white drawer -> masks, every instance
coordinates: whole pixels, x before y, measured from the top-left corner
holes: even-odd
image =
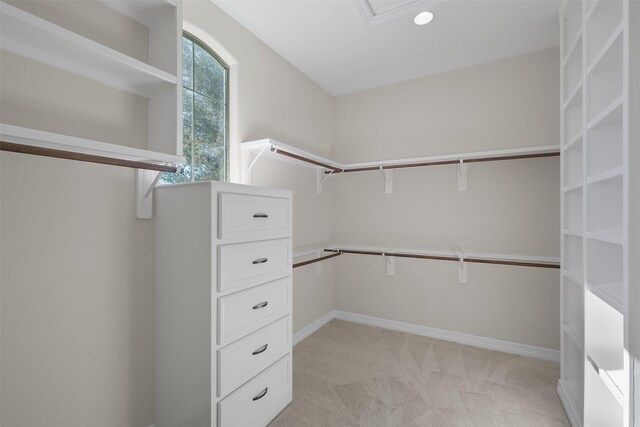
[[[271,324],[230,345],[218,350],[218,396],[222,397],[234,390],[280,358],[291,351],[291,316],[287,316]]]
[[[219,246],[218,251],[219,262],[218,267],[218,290],[222,292],[233,290],[237,291],[255,285],[276,279],[290,274],[292,266],[290,239],[280,239],[251,243],[245,243]]]
[[[218,345],[225,345],[254,331],[291,312],[291,277],[287,277],[226,296],[218,298]]]
[[[220,209],[219,239],[248,238],[253,239],[266,236],[288,236],[291,231],[291,203],[289,199],[269,197],[220,193]]]
[[[288,354],[236,391],[218,403],[218,425],[224,427],[264,426],[290,402],[292,390],[292,377],[291,355]]]

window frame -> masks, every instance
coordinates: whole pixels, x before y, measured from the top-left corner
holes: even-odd
[[[223,182],[229,182],[229,135],[230,131],[229,108],[229,81],[230,67],[221,57],[202,40],[188,31],[182,30],[182,37],[190,40],[195,46],[196,44],[212,56],[225,70],[224,92],[225,127],[224,150],[224,169],[222,172]],[[195,90],[195,80],[193,81],[193,89],[188,88],[186,89],[219,103],[220,101],[210,97]],[[182,78],[182,70],[180,76],[181,91],[185,91],[185,87]],[[192,54],[192,66],[195,71],[195,54]],[[192,166],[191,182],[195,182]],[[181,109],[181,114],[184,114],[184,105]],[[184,69],[182,65],[181,70]],[[195,79],[195,72],[193,78]],[[192,163],[193,161],[193,154],[192,156]]]

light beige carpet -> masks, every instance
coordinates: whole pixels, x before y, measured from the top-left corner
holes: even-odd
[[[270,427],[342,426],[569,426],[568,421],[556,393],[559,370],[559,364],[454,343],[430,338],[337,320],[333,320],[293,348],[293,402],[271,423]]]

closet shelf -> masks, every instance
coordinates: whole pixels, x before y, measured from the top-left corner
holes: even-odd
[[[576,48],[580,42],[583,34],[583,32],[582,28],[580,28],[572,42],[563,60],[563,66],[566,66],[569,61],[569,60],[574,53],[578,53],[579,51],[580,50],[576,50]]]
[[[587,128],[591,129],[597,126],[599,126],[613,122],[622,118],[622,114],[623,96],[620,96],[612,102],[602,111],[593,119],[588,123]]]
[[[583,185],[582,183],[578,183],[572,185],[566,186],[563,188],[563,192],[568,193],[566,192],[571,192],[573,191],[582,189]]]
[[[587,177],[587,183],[592,184],[604,181],[610,179],[619,177],[623,175],[624,170],[622,166],[612,169],[608,170],[591,177]]]
[[[161,7],[176,7],[176,3],[175,0],[146,0],[142,1],[120,0],[97,0],[100,2],[114,10],[148,27],[152,25],[151,18]]]
[[[582,99],[582,94],[583,80],[581,79],[576,85],[570,93],[565,102],[562,109],[566,109],[570,107],[575,106],[581,103]]]
[[[490,264],[530,267],[560,269],[559,258],[541,257],[530,257],[515,255],[505,255],[481,253],[429,250],[389,248],[337,245],[328,249],[329,250],[339,251],[344,254],[352,254],[407,258],[438,260],[458,262]]]
[[[0,13],[2,48],[14,53],[113,87],[145,97],[149,97],[155,93],[159,87],[177,85],[177,77],[143,62],[100,44],[4,2],[0,2]]]
[[[624,22],[620,22],[619,24],[605,43],[595,56],[587,68],[587,73],[591,75],[607,54],[611,48],[622,34],[624,26]]]
[[[609,391],[615,398],[621,406],[624,405],[624,395],[622,391],[621,384],[623,383],[625,375],[623,367],[614,368],[614,367],[608,369],[602,365],[597,364],[602,360],[594,360],[594,356],[587,355],[587,360]],[[615,366],[614,362],[613,366]]]
[[[580,337],[584,337],[584,325],[578,324],[565,324],[563,327],[565,334],[571,339],[581,352],[584,352],[584,347],[582,339]]]
[[[577,229],[568,229],[568,228],[563,230],[563,234],[578,237],[582,237],[583,235],[581,230]]]
[[[184,163],[185,159],[181,156],[172,155],[80,138],[5,124],[0,124],[0,132],[1,150],[29,154],[106,164],[167,172],[176,172],[177,167],[166,164]]]
[[[598,8],[602,5],[605,0],[593,0],[592,4],[589,10],[587,10],[586,17],[587,20],[591,20],[590,19]]]
[[[568,278],[575,284],[578,286],[583,287],[583,281],[579,274],[575,272],[567,270],[563,270],[563,274]]]
[[[559,156],[560,147],[556,145],[550,146],[531,147],[479,152],[454,154],[438,156],[420,157],[372,162],[342,164],[290,146],[271,139],[243,142],[242,149],[246,152],[257,153],[256,157],[249,167],[250,168],[260,156],[266,155],[270,157],[299,161],[308,166],[325,170],[325,174],[337,174],[351,172],[358,172],[445,165],[465,163],[473,163],[490,161],[511,160]]]
[[[612,230],[596,231],[587,232],[587,236],[589,239],[596,240],[603,242],[621,245],[624,244],[624,237],[622,233],[622,229],[610,229]]]
[[[564,150],[565,151],[571,150],[571,149],[580,147],[582,144],[582,133],[581,131],[578,135],[573,138],[570,142],[565,145]]]
[[[595,295],[614,309],[624,315],[623,298],[623,282],[618,282],[616,283],[610,283],[597,285],[589,284],[589,290]]]

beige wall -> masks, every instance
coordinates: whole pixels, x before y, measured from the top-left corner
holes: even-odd
[[[559,257],[559,158],[475,164],[468,165],[468,192],[457,192],[457,167],[451,166],[399,170],[394,173],[393,194],[384,194],[382,175],[375,172],[336,176],[335,205],[340,208],[335,217],[333,240],[339,243],[397,247],[471,251]],[[506,148],[559,144],[559,76],[558,51],[554,49],[336,98],[336,139],[334,153],[338,160],[349,162],[456,153]],[[559,271],[517,267],[470,265],[468,285],[457,284],[456,264],[439,261],[397,260],[395,277],[386,277],[382,258],[347,255],[336,260],[336,307],[341,310],[554,349],[559,349]]]
[[[14,154],[0,153],[0,259],[1,394],[0,421],[1,426],[96,427],[145,427],[153,423],[153,222],[134,218],[134,170]],[[321,153],[330,154],[334,99],[207,1],[187,1],[183,9],[187,28],[204,39],[225,44],[224,54],[232,55],[232,162],[238,163],[238,141],[273,136]],[[2,51],[1,122],[110,142],[141,146],[147,137],[147,101],[47,67]],[[294,246],[314,245],[330,237],[331,225],[326,196],[316,196],[314,172],[297,167],[269,168],[266,163],[259,165],[253,183],[295,189]],[[144,35],[134,22],[120,19],[101,5],[82,6],[81,21],[64,18],[65,10],[77,10],[78,2],[40,2],[23,6],[72,29],[140,57],[143,51],[118,39],[108,40],[104,28],[119,28],[120,36]],[[294,327],[296,331],[334,307],[332,270],[316,279],[313,267],[296,271],[294,278]],[[312,217],[317,226],[310,228],[302,221]],[[239,177],[239,165],[231,176]],[[207,33],[198,33],[195,24]]]

